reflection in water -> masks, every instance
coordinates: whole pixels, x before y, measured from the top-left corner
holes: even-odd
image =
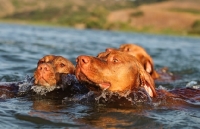
[[[33,101],[33,105],[32,107],[33,109],[28,113],[31,117],[36,118],[40,120],[40,124],[48,125],[52,125],[55,126],[55,125],[63,127],[63,126],[70,127],[84,127],[85,125],[85,123],[81,123],[77,118],[81,118],[88,115],[86,112],[84,115],[84,111],[88,109],[88,107],[83,105],[77,104],[71,104],[73,103],[66,104],[62,104],[62,100],[58,100],[42,99],[37,99]]]
[[[148,127],[161,127],[161,125],[147,118],[148,114],[147,110],[140,108],[135,109],[131,108],[107,108],[103,106],[97,105],[92,105],[76,103],[68,103],[62,104],[61,100],[60,102],[53,100],[34,100],[33,103],[33,108],[29,113],[30,117],[36,118],[38,117],[40,121],[44,121],[43,124],[51,124],[51,122],[55,122],[55,124],[57,124],[61,126],[65,123],[69,124],[70,127],[70,123],[73,124],[77,123],[76,124],[77,126],[91,128],[97,127],[104,128],[121,127],[121,128],[134,126],[139,128],[139,127],[143,128]],[[148,121],[149,121],[148,124],[143,124]]]
[[[36,99],[35,101],[34,99],[33,105],[33,109],[39,111],[44,111],[49,112],[54,111],[55,112],[63,108],[61,105],[62,103],[62,101],[56,100],[40,99]]]
[[[110,108],[102,109],[97,112],[96,110],[95,113],[88,116],[83,119],[79,120],[90,125],[92,125],[96,127],[105,128],[113,128],[117,127],[122,128],[156,128],[154,127],[158,128],[162,127],[162,125],[152,119],[150,119],[146,116],[148,116],[148,113],[143,110],[139,111],[135,109],[136,110],[130,109],[123,109]]]

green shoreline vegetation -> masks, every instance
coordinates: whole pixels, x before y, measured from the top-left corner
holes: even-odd
[[[95,0],[85,0],[84,2],[80,0],[76,0],[75,2],[71,0],[61,0],[60,3],[56,2],[51,2],[44,0],[39,1],[29,0],[30,1],[22,0],[10,0],[10,3],[6,3],[11,6],[10,7],[12,11],[8,13],[2,14],[0,18],[0,22],[15,23],[29,24],[40,25],[61,26],[68,27],[73,27],[81,29],[94,29],[109,30],[113,30],[131,32],[153,33],[158,34],[164,34],[187,35],[200,35],[200,20],[196,20],[193,24],[189,30],[184,31],[178,31],[171,29],[173,28],[168,28],[160,30],[156,30],[151,26],[144,26],[139,29],[131,26],[129,22],[118,22],[118,21],[110,23],[107,19],[108,15],[113,11],[125,9],[129,9],[129,8],[133,9],[138,7],[138,5],[164,1],[165,0],[139,0],[136,2],[122,0],[117,2],[115,0],[111,1],[107,1]],[[195,13],[196,15],[200,15],[200,11],[192,9],[188,9],[182,10],[178,8],[173,8],[169,11],[184,12]],[[143,16],[145,12],[139,11],[130,14],[130,18],[137,18]],[[6,10],[0,9],[1,12]]]

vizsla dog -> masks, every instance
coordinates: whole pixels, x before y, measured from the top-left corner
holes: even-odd
[[[83,83],[86,83],[86,86],[92,90],[96,90],[96,88],[101,88],[99,89],[115,92],[124,92],[128,90],[135,91],[140,90],[138,89],[144,88],[146,92],[151,97],[157,99],[162,98],[166,99],[167,98],[165,97],[170,98],[168,102],[173,104],[175,99],[172,98],[180,98],[184,100],[187,99],[189,100],[192,99],[199,101],[200,101],[200,89],[187,88],[177,89],[169,91],[160,89],[156,91],[154,81],[150,75],[136,58],[127,53],[119,51],[112,51],[108,52],[108,51],[104,53],[104,56],[100,57],[101,58],[95,57],[82,55],[82,56],[77,57],[77,61],[76,70],[75,74],[79,81]],[[175,104],[182,104],[186,101],[181,101],[177,103]]]
[[[54,86],[60,83],[60,78],[62,74],[74,74],[75,68],[73,64],[70,61],[63,57],[61,56],[47,55],[38,61],[38,63],[37,67],[34,73],[34,79],[35,79],[34,83],[35,85],[48,86]]]
[[[145,49],[138,45],[134,44],[122,44],[119,49],[119,50],[123,52],[127,52],[127,53],[136,57],[136,59],[138,59],[141,63],[146,71],[151,74],[151,76],[155,79],[159,77],[159,76],[155,70],[154,69],[154,64],[153,60],[149,54],[147,53]]]
[[[99,87],[99,88],[103,90],[107,89],[109,91],[118,92],[122,92],[130,90],[136,90],[140,87],[143,87],[150,96],[152,97],[156,96],[155,86],[154,85],[154,81],[148,72],[144,70],[144,69],[140,62],[133,56],[124,52],[116,51],[112,51],[104,53],[104,57],[98,58],[99,57],[85,56],[79,56],[77,59],[76,71],[75,74],[78,80],[81,82],[93,85],[92,89],[89,85],[88,89],[89,88],[93,90],[93,87]]]
[[[159,74],[154,70],[154,65],[153,60],[149,54],[145,51],[145,49],[138,45],[134,44],[122,44],[119,49],[109,48],[106,49],[106,51],[112,51],[116,50],[120,51],[125,52],[135,57],[142,65],[147,72],[151,74],[150,75],[154,78],[152,79],[156,79],[159,78]],[[104,55],[104,53],[99,53],[97,57],[103,57]]]
[[[135,56],[138,60],[143,66],[146,71],[151,75],[153,79],[156,79],[156,81],[162,81],[160,82],[167,81],[172,81],[176,79],[178,77],[176,77],[170,72],[169,72],[167,67],[163,67],[163,68],[157,71],[154,68],[154,63],[152,57],[147,53],[145,49],[138,45],[134,44],[122,44],[118,50],[123,51],[121,52],[126,52],[131,55]],[[109,51],[109,50],[110,49],[106,50]]]
[[[62,74],[74,74],[75,68],[73,64],[68,60],[61,56],[47,55],[38,61],[37,67],[34,73],[34,81],[33,83],[33,78],[29,78],[28,83],[31,83],[27,85],[30,85],[27,87],[25,89],[28,90],[31,88],[27,88],[30,86],[30,87],[34,85],[49,86],[55,86],[60,83]],[[20,90],[21,86],[23,86],[23,81],[19,82],[1,82],[0,85],[0,96],[4,95],[5,97],[3,98],[8,98],[16,96],[19,92],[26,92],[30,92],[28,91],[24,91],[24,89],[25,88],[21,88],[23,89],[23,91],[22,91]]]
[[[75,70],[75,66],[68,60],[65,58],[61,56],[50,55],[46,55],[38,61],[37,67],[34,73],[34,77],[29,78],[28,77],[24,83],[24,81],[18,82],[1,82],[0,85],[0,96],[4,95],[5,97],[3,98],[9,98],[17,95],[25,95],[29,92],[33,93],[34,96],[36,92],[39,95],[44,95],[45,93],[45,97],[54,98],[62,98],[68,96],[72,96],[76,94],[84,94],[88,92],[88,89],[84,86],[79,83],[76,78],[74,74]]]

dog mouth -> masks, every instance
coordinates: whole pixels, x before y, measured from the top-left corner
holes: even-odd
[[[89,76],[87,76],[83,69],[79,66],[78,68],[77,66],[76,76],[78,80],[82,82],[88,84],[93,86],[91,87],[97,87],[103,90],[105,90],[109,88],[110,86],[111,88],[111,83],[110,82],[101,80],[102,81],[94,81],[94,80],[89,78]]]
[[[111,87],[111,83],[109,82],[103,82],[98,84],[101,89],[105,90]]]
[[[34,85],[35,83],[35,85],[44,86],[50,86],[50,85],[46,79],[42,77],[41,78],[35,79]]]

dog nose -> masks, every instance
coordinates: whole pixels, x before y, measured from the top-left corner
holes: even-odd
[[[77,62],[81,61],[79,62],[83,64],[88,64],[90,62],[90,58],[87,56],[80,56],[77,58]]]
[[[117,49],[111,48],[106,48],[107,49],[104,51],[109,52],[116,50]]]
[[[38,69],[42,71],[42,70],[47,71],[49,71],[49,68],[47,64],[40,64],[38,67]]]

